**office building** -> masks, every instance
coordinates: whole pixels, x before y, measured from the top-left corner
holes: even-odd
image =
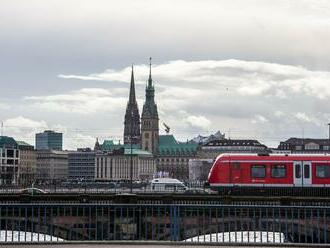
[[[55,132],[50,130],[47,130],[42,133],[40,133],[36,134],[36,150],[62,150],[62,145],[63,141],[62,133]]]

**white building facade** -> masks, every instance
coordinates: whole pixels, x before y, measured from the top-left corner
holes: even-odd
[[[122,149],[123,152],[107,151],[101,151],[96,153],[95,162],[95,181],[123,181],[130,180],[131,174],[131,167],[132,169],[132,180],[148,180],[152,179],[156,171],[156,167],[154,159],[151,153],[149,152],[138,149],[132,149],[132,155],[130,155],[130,149]]]

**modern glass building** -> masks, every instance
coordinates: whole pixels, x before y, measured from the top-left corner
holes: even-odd
[[[93,181],[95,176],[95,152],[93,151],[89,148],[78,148],[77,151],[69,151],[68,154],[68,177],[70,180],[85,181]]]
[[[42,133],[40,133],[36,134],[36,150],[62,150],[63,137],[62,133],[58,133],[50,130],[47,130]]]

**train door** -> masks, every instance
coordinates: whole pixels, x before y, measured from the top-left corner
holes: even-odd
[[[309,161],[294,161],[294,185],[297,186],[310,186],[311,184],[311,171],[312,173],[311,162]]]
[[[234,163],[230,163],[230,182],[234,184],[239,183],[241,183],[241,168],[240,163],[236,162],[232,162]]]

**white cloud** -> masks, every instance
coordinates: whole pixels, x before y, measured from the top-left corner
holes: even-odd
[[[267,118],[263,117],[265,116],[259,115],[255,115],[254,120],[253,118],[251,122],[254,124],[259,123],[264,123],[268,122]]]
[[[206,130],[210,127],[211,123],[210,119],[209,121],[205,116],[198,115],[200,116],[198,116],[191,115],[187,117],[185,121],[190,125],[193,127],[201,128],[202,129]]]
[[[49,128],[48,124],[44,120],[38,121],[28,118],[21,116],[17,116],[19,117],[10,118],[3,121],[4,129],[3,131],[4,135],[9,136],[13,136],[14,138],[18,140],[22,140],[28,142],[32,145],[34,145],[35,135],[35,133],[43,131]]]
[[[280,111],[278,111],[278,110],[274,112],[274,116],[278,118],[284,117],[286,114],[284,112]]]
[[[326,106],[330,98],[330,71],[314,71],[301,67],[254,61],[230,60],[223,60],[191,61],[177,60],[162,64],[153,65],[153,77],[156,91],[155,95],[161,121],[170,125],[173,133],[184,140],[202,131],[231,130],[231,138],[258,138],[265,142],[278,142],[296,133],[297,127],[304,126],[305,135],[320,136],[320,123],[327,123],[330,112]],[[109,82],[106,88],[85,88],[63,94],[44,96],[31,96],[25,98],[25,102],[35,108],[51,112],[84,114],[89,116],[106,115],[112,114],[116,116],[100,124],[107,128],[111,126],[111,135],[115,132],[116,137],[122,133],[123,126],[122,122],[127,101],[130,76],[130,66],[122,69],[109,69],[102,73],[93,73],[92,77]],[[144,84],[148,76],[148,65],[135,65],[136,81]],[[144,101],[145,88],[137,85],[136,91],[140,112]],[[118,86],[113,81],[126,83]]]
[[[224,91],[228,89],[233,90],[244,96],[256,96],[265,95],[280,98],[285,98],[287,94],[303,94],[321,99],[330,98],[330,72],[326,71],[312,71],[302,67],[254,61],[232,60],[217,61],[213,60],[201,61],[188,61],[178,60],[158,65],[153,65],[153,76],[156,80],[156,85],[168,91],[170,86],[172,86],[172,92],[176,91],[180,94],[192,93],[194,97],[198,95],[197,89],[204,90],[208,88],[220,90]],[[87,80],[119,81],[129,83],[130,67],[119,70],[110,69],[100,73],[95,73],[87,76],[73,75],[67,76],[61,75],[62,78],[71,78]],[[135,77],[138,82],[142,83],[147,80],[148,68],[145,64],[135,66]]]
[[[296,118],[305,122],[310,122],[312,121],[310,117],[309,117],[304,113],[299,112],[295,114],[295,116]]]
[[[98,88],[85,88],[64,94],[44,96],[33,96],[25,97],[24,99],[31,107],[45,110],[49,111],[53,111],[67,113],[89,114],[94,113],[92,114],[103,112],[115,112],[119,109],[123,109],[127,101],[127,97],[121,96],[120,95],[121,90],[113,89],[115,90],[110,90]]]
[[[325,122],[320,121],[318,117],[314,115],[315,116],[311,115],[313,116],[308,116],[307,114],[302,112],[299,112],[295,114],[294,117],[298,120],[302,122],[309,123],[311,123],[317,126],[323,125],[322,124],[322,123],[324,124]]]
[[[21,140],[30,143],[31,145],[35,145],[35,134],[47,130],[52,130],[63,133],[63,145],[64,149],[74,150],[78,147],[83,147],[88,146],[92,147],[95,141],[95,137],[90,134],[86,134],[81,130],[79,130],[68,128],[60,124],[49,125],[46,121],[42,120],[39,121],[28,118],[21,116],[11,118],[4,120],[3,124],[4,128],[4,135],[13,137],[17,140]]]

